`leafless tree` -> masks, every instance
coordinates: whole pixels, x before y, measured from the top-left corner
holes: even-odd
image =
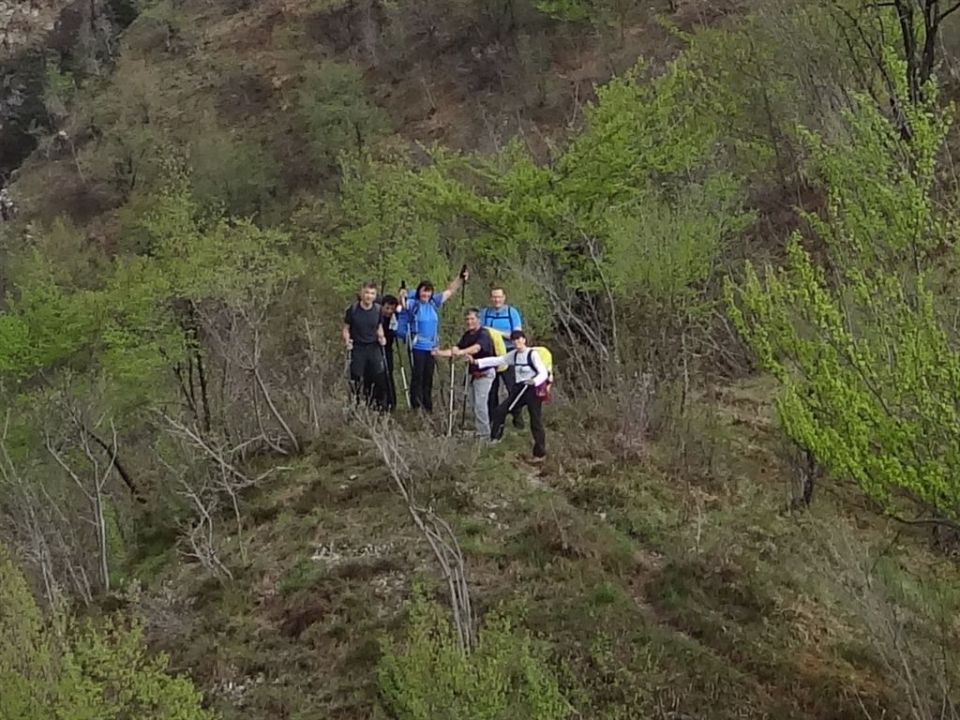
[[[218,305],[198,308],[205,336],[222,363],[221,378],[221,403],[225,423],[227,415],[234,416],[239,412],[241,418],[252,418],[256,423],[260,435],[273,451],[281,454],[300,453],[302,445],[276,400],[275,391],[268,380],[265,359],[264,331],[269,325],[268,306],[256,307]],[[232,396],[247,407],[228,408]],[[249,383],[247,387],[232,387],[236,382]],[[245,435],[245,431],[230,433],[236,438]],[[276,429],[268,427],[271,419]]]
[[[953,618],[937,598],[925,599],[922,594],[905,603],[899,600],[914,595],[899,584],[906,580],[895,575],[891,578],[884,577],[877,569],[877,563],[854,538],[839,532],[826,538],[826,544],[835,566],[829,574],[840,580],[839,595],[848,601],[853,614],[862,624],[863,638],[877,654],[904,701],[912,720],[960,720],[960,707],[957,703],[956,688],[956,669],[959,665],[957,630],[952,625]],[[940,632],[928,633],[917,628],[928,624],[918,622],[917,611],[936,619]],[[872,716],[864,709],[867,718]]]
[[[98,569],[102,590],[110,591],[109,547],[105,507],[107,500],[106,486],[113,469],[115,457],[111,456],[105,465],[101,464],[97,454],[92,451],[88,433],[80,433],[77,437],[80,451],[86,462],[86,470],[78,470],[67,456],[65,447],[54,439],[48,432],[44,434],[44,445],[49,454],[74,484],[88,503],[91,515],[83,520],[94,528],[98,554]],[[117,447],[117,434],[115,426],[110,422],[113,440],[112,447]]]
[[[242,470],[239,462],[246,446],[259,441],[261,437],[257,436],[244,441],[237,445],[230,445],[211,435],[205,436],[198,426],[189,424],[159,410],[158,415],[165,425],[166,431],[181,449],[180,453],[186,467],[177,470],[163,457],[158,459],[177,480],[181,497],[188,499],[196,511],[196,522],[184,528],[187,541],[193,551],[189,555],[201,561],[204,566],[218,574],[226,570],[216,557],[214,537],[214,521],[222,503],[227,501],[235,522],[238,543],[242,560],[246,563],[246,551],[243,536],[243,523],[240,505],[241,491],[260,483],[279,468],[274,467],[255,477],[251,477]]]

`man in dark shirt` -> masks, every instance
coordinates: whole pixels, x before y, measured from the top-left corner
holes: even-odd
[[[397,395],[394,374],[394,361],[393,348],[396,335],[395,329],[396,325],[395,315],[398,304],[397,298],[391,295],[385,295],[381,301],[381,325],[385,339],[384,349],[386,365],[386,379],[385,388],[386,396],[378,399],[387,410],[392,410],[396,407]]]
[[[495,356],[493,343],[488,330],[481,325],[478,308],[469,308],[464,316],[466,331],[455,346],[448,350],[435,350],[435,356],[455,358],[469,356],[478,359]],[[496,374],[496,368],[479,369],[469,364],[470,380],[470,396],[473,408],[477,437],[490,438],[490,419],[488,405],[488,400],[492,383]]]
[[[350,375],[352,391],[358,405],[362,393],[367,405],[377,404],[383,410],[383,403],[381,399],[386,397],[386,369],[384,361],[384,348],[386,340],[381,322],[381,306],[375,302],[377,295],[377,287],[375,283],[365,283],[361,289],[359,301],[348,307],[345,313],[342,331],[342,337],[350,356]]]

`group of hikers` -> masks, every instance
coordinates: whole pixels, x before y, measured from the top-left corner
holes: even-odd
[[[492,286],[488,308],[463,308],[464,333],[456,344],[446,349],[440,345],[440,309],[461,289],[470,276],[465,266],[458,277],[439,293],[431,282],[423,281],[411,292],[402,283],[397,296],[381,295],[377,283],[369,282],[362,285],[357,300],[345,311],[342,335],[348,354],[347,361],[353,399],[388,413],[398,405],[394,376],[395,360],[399,365],[409,407],[427,413],[433,412],[433,384],[439,358],[450,358],[450,431],[453,425],[454,362],[464,361],[464,414],[468,401],[472,408],[476,437],[494,442],[501,440],[507,418],[512,415],[514,427],[524,428],[522,409],[527,408],[533,440],[533,462],[546,458],[546,443],[541,406],[548,400],[552,378],[552,358],[547,348],[534,348],[528,341],[520,311],[508,304],[504,287]],[[404,357],[408,360],[411,371],[408,388]],[[402,345],[395,356],[396,345]]]

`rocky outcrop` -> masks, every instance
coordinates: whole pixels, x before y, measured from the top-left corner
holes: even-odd
[[[56,131],[56,121],[47,110],[44,96],[48,65],[53,61],[61,72],[67,72],[79,81],[108,72],[113,59],[116,35],[135,15],[133,0],[0,0],[0,186],[36,147],[38,136]]]
[[[0,61],[7,59],[20,53],[30,46],[42,41],[55,27],[60,14],[74,0],[0,0]]]

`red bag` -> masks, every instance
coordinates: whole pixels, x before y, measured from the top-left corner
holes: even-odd
[[[535,391],[536,395],[541,401],[544,404],[551,402],[552,398],[551,391],[551,383],[547,381],[538,386],[535,387]]]

